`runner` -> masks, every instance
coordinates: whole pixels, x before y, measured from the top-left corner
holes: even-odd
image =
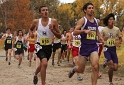
[[[18,68],[20,69],[22,67],[20,67],[22,60],[22,59],[24,55],[23,43],[25,43],[25,40],[23,36],[23,31],[22,30],[18,30],[17,34],[18,35],[14,37],[13,41],[13,45],[15,52],[15,57],[18,61],[19,59]],[[15,43],[15,48],[14,46]]]
[[[26,37],[26,41],[30,42],[29,43],[29,47],[28,51],[29,55],[29,67],[31,67],[32,58],[34,54],[35,48],[36,37],[34,33],[33,32],[29,32],[29,36]]]
[[[57,61],[58,66],[60,66],[60,62],[61,54],[61,46],[60,39],[59,39],[54,36],[53,39],[53,43],[54,41],[53,46],[52,59],[52,64],[54,67],[54,58],[56,51],[57,49],[58,51],[58,63]]]
[[[107,60],[107,64],[109,69],[108,71],[109,81],[110,84],[108,85],[114,85],[112,80],[113,78],[113,72],[118,70],[118,59],[116,51],[116,46],[120,46],[118,45],[120,44],[122,40],[121,35],[121,33],[118,27],[114,26],[115,19],[114,14],[111,13],[107,15],[103,20],[103,22],[105,26],[102,30],[101,33],[105,41],[104,46],[104,55]]]
[[[8,65],[12,64],[11,63],[11,59],[12,47],[12,37],[13,37],[11,33],[11,28],[7,28],[6,31],[6,33],[2,36],[1,40],[2,39],[6,40],[4,42],[4,46],[6,58],[6,61],[8,61]]]
[[[78,60],[79,60],[78,62],[78,66],[76,66],[70,71],[68,76],[69,76],[70,79],[74,74],[76,72],[80,73],[84,72],[86,62],[86,58],[89,56],[92,68],[91,78],[92,82],[92,85],[96,85],[97,84],[98,74],[99,69],[98,68],[98,63],[99,59],[98,52],[98,47],[96,43],[97,43],[97,37],[98,35],[98,39],[101,40],[102,43],[104,41],[101,36],[98,29],[98,23],[96,19],[96,18],[93,17],[94,13],[94,8],[93,4],[89,2],[90,3],[86,3],[83,7],[83,10],[85,14],[85,17],[83,17],[78,21],[74,31],[74,35],[79,35],[80,33],[81,37],[81,41],[80,56]]]
[[[67,34],[66,30],[63,30],[62,36],[61,39],[61,45],[62,45],[61,49],[61,53],[62,55],[61,56],[63,61],[65,61],[64,57],[65,59],[67,55],[67,45],[66,32]]]
[[[48,61],[51,55],[52,51],[52,39],[54,35],[58,38],[60,39],[61,38],[61,34],[59,29],[57,20],[52,18],[49,18],[48,15],[48,8],[45,6],[41,6],[39,9],[39,14],[41,17],[40,19],[36,19],[34,20],[30,29],[32,32],[36,27],[37,29],[37,43],[35,44],[36,50],[36,54],[40,59],[40,64],[36,70],[34,74],[33,81],[34,84],[37,84],[38,80],[37,74],[40,72],[41,74],[41,81],[42,85],[45,85],[46,77],[46,72]]]
[[[79,54],[79,50],[81,43],[80,38],[81,40],[81,36],[79,35],[74,36],[73,33],[73,31],[71,37],[72,35],[72,53],[73,61],[76,67],[77,65],[78,67],[78,63],[79,59],[78,61],[79,56],[78,58]],[[82,76],[81,78],[80,73],[77,73],[77,80],[82,81]]]
[[[103,48],[103,43],[102,43],[98,41],[97,43],[98,47],[98,52],[99,58],[100,58]],[[99,26],[98,29],[101,34],[101,30],[104,28],[101,26]],[[102,75],[100,72],[100,71],[99,69],[98,77],[99,79]]]
[[[70,57],[72,45],[71,41],[72,43],[72,37],[71,36],[74,29],[72,28],[70,28],[70,29],[66,36],[67,42],[67,58],[68,64],[70,64],[69,60],[70,62]]]

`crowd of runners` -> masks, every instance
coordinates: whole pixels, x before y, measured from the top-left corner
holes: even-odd
[[[108,73],[109,85],[114,85],[112,81],[113,77],[113,71],[117,71],[118,69],[118,58],[116,52],[116,46],[118,46],[122,41],[121,36],[122,38],[121,33],[118,27],[114,26],[114,23],[115,19],[114,14],[111,13],[106,16],[103,20],[105,27],[103,27],[99,31],[99,26],[100,20],[93,17],[94,13],[94,5],[91,3],[86,3],[83,7],[83,11],[86,15],[80,19],[79,20],[76,24],[75,27],[73,27],[68,30],[63,30],[63,32],[60,32],[59,26],[57,20],[52,18],[48,18],[48,8],[45,6],[41,6],[39,9],[39,15],[42,17],[38,19],[34,19],[27,35],[24,34],[22,30],[15,31],[14,33],[11,32],[11,28],[7,28],[5,33],[2,37],[2,38],[5,42],[4,46],[6,58],[6,61],[8,61],[8,65],[12,64],[11,60],[11,56],[18,60],[18,68],[21,68],[22,60],[23,57],[25,52],[28,52],[28,56],[27,58],[29,61],[29,67],[31,67],[33,58],[36,62],[36,68],[33,77],[33,83],[36,84],[38,83],[38,79],[37,74],[40,73],[41,79],[41,85],[45,85],[46,77],[46,71],[48,63],[48,61],[52,56],[52,63],[51,63],[53,66],[57,63],[58,66],[61,66],[61,62],[67,62],[67,64],[73,63],[74,67],[69,71],[68,77],[71,78],[76,72],[77,74],[77,78],[80,82],[83,78],[79,74],[84,72],[85,68],[86,61],[90,61],[91,63],[92,70],[91,75],[92,85],[97,85],[97,79],[102,76],[101,75],[99,69],[99,59],[103,48],[103,52],[105,57],[105,61],[103,67],[108,66]],[[57,58],[58,58],[57,62],[55,62],[54,58],[56,53],[57,50]],[[13,51],[13,55],[12,55],[12,51]]]

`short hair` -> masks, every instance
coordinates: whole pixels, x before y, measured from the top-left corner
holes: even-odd
[[[64,31],[68,32],[66,31],[68,30],[63,30],[62,35],[64,32]]]
[[[17,35],[18,36],[20,31],[22,32],[22,37],[23,35],[23,31],[21,30],[18,30]]]
[[[41,12],[41,8],[46,7],[48,6],[40,6],[39,8],[39,12]]]
[[[6,31],[9,30],[11,31],[11,28],[8,27],[6,30]]]
[[[89,5],[95,6],[90,2],[89,2],[85,4],[84,5],[82,8],[82,9],[84,13],[85,13],[84,9],[85,11]]]
[[[113,17],[114,21],[115,19],[114,14],[112,13],[108,14],[103,20],[103,24],[106,26],[108,26],[108,20],[111,18],[109,17]]]

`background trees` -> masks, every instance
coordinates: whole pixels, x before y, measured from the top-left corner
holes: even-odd
[[[10,27],[14,30],[22,29],[26,31],[28,31],[29,28],[31,23],[34,18],[39,18],[38,11],[39,7],[42,5],[44,5],[48,7],[49,9],[50,17],[55,18],[58,20],[60,28],[63,30],[63,29],[67,29],[67,31],[70,27],[74,27],[75,26],[75,22],[80,18],[84,16],[84,14],[82,10],[81,9],[83,5],[87,2],[92,2],[94,5],[95,12],[94,15],[95,17],[100,19],[102,20],[106,15],[110,13],[114,13],[116,16],[116,26],[118,26],[121,30],[123,26],[124,28],[124,0],[76,0],[72,3],[60,3],[60,1],[58,0],[0,0],[3,2],[1,3],[0,4],[0,31],[3,32],[8,27]]]

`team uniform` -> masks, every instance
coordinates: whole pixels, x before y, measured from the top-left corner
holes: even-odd
[[[80,38],[81,40],[81,36],[80,35],[74,36],[72,31],[72,38],[73,36],[72,45],[72,56],[75,57],[79,55],[79,50],[81,43]]]
[[[81,36],[81,42],[80,55],[83,56],[87,57],[90,56],[91,53],[95,51],[99,52],[98,51],[97,38],[96,39],[98,27],[98,25],[97,21],[94,17],[94,22],[92,23],[87,19],[85,18],[87,17],[84,17],[85,21],[85,23],[83,27],[82,26],[81,30],[85,29],[83,30],[91,30],[92,33],[90,34],[82,33]]]
[[[41,23],[42,18],[40,18],[39,21],[37,32],[37,43],[35,45],[36,50],[36,54],[40,59],[41,61],[43,58],[47,58],[48,61],[50,57],[52,52],[52,42],[53,34],[49,28],[49,24],[51,24],[51,18],[49,18],[48,25],[44,27]]]
[[[35,42],[33,42],[29,41],[29,47],[28,52],[34,52],[35,50]],[[35,39],[30,37],[30,38],[28,39],[33,40]]]
[[[66,36],[65,37],[62,33],[61,44],[61,53],[65,52],[67,49],[67,47]]]
[[[18,39],[18,35],[16,38],[15,47],[16,48],[15,51],[15,55],[25,54],[24,53],[23,44],[24,40],[23,36],[21,40]]]
[[[12,34],[8,35],[8,34],[5,35],[7,36],[4,43],[4,48],[7,52],[8,49],[12,49]]]
[[[53,52],[56,52],[57,49],[61,48],[61,44],[60,39],[59,39],[55,37],[53,45]]]
[[[116,51],[116,47],[115,44],[117,37],[121,37],[121,34],[119,28],[115,27],[115,26],[111,29],[110,30],[107,26],[103,28],[101,33],[103,37],[108,36],[108,40],[106,42],[105,40],[104,46],[103,50],[104,48],[104,55],[107,60],[108,61],[112,60],[114,62],[112,63],[117,63],[118,65],[118,59]]]

